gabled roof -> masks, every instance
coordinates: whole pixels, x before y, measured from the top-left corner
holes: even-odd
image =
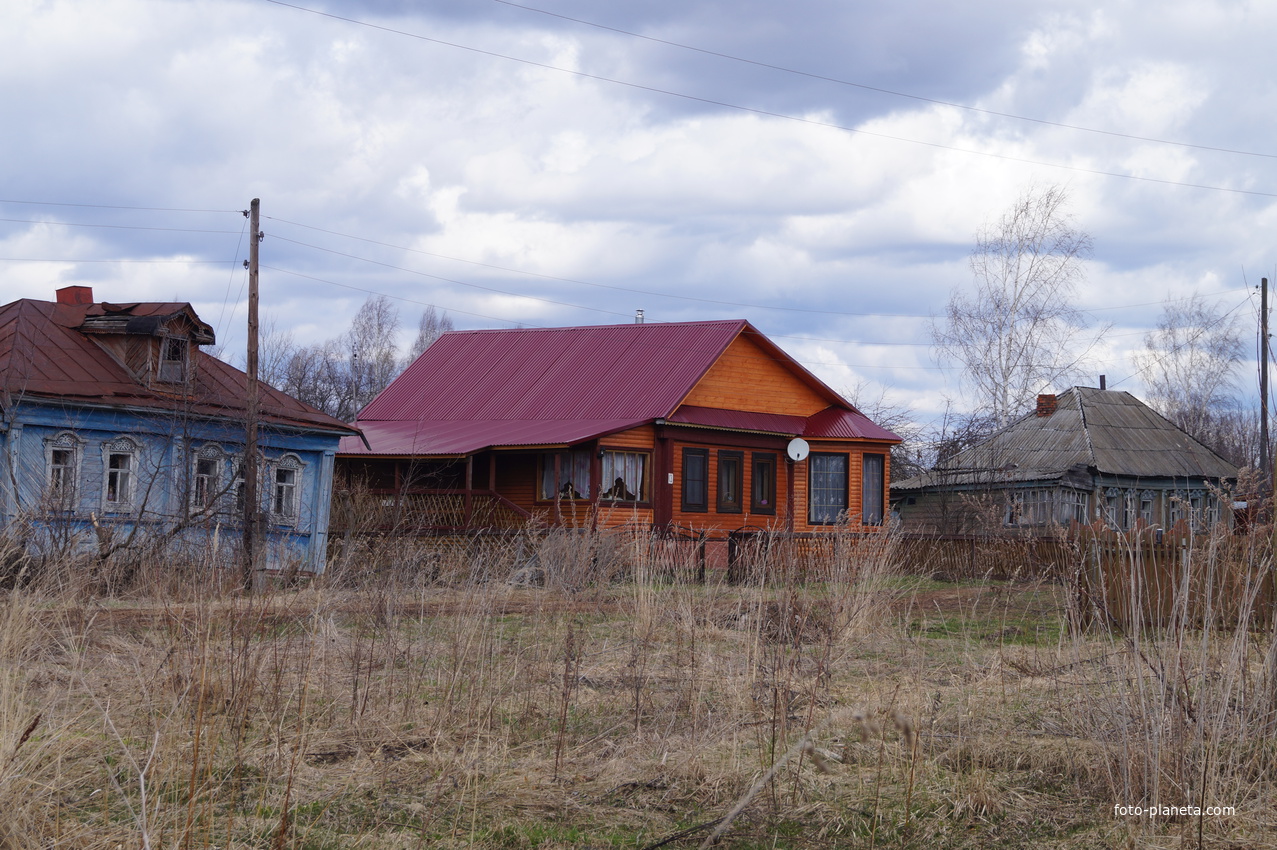
[[[70,304],[23,299],[0,306],[0,403],[9,404],[26,399],[101,406],[157,409],[215,418],[244,417],[247,376],[241,371],[191,346],[194,381],[189,393],[179,394],[153,389],[141,381],[98,341],[104,334],[123,333],[154,334],[160,326],[180,316],[195,340],[212,339],[212,328],[202,322],[188,303]],[[259,391],[263,423],[355,435],[356,429],[260,382]]]
[[[950,487],[1058,480],[1071,473],[1085,475],[1093,471],[1103,475],[1150,479],[1163,478],[1224,480],[1237,477],[1236,468],[1127,392],[1076,386],[1058,395],[1054,412],[1049,415],[1028,414],[928,472],[892,485],[892,490],[917,490],[934,486]]]
[[[344,439],[339,452],[346,454],[462,456],[493,447],[565,446],[657,421],[780,434],[898,440],[897,436],[874,425],[837,394],[744,320],[711,321],[533,329],[458,331],[444,334],[361,412],[356,422],[367,438],[370,450],[358,440]],[[811,417],[729,411],[679,405],[732,343],[743,334],[830,405],[828,410]]]

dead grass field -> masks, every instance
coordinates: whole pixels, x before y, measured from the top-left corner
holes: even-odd
[[[298,848],[379,847],[580,848],[735,847],[1277,847],[1277,756],[1265,633],[1188,628],[1133,636],[1109,629],[1070,633],[1068,597],[1057,583],[945,583],[902,577],[891,543],[848,547],[844,561],[793,586],[682,582],[640,553],[621,577],[564,579],[547,555],[544,587],[511,587],[508,564],[430,576],[370,567],[365,580],[332,580],[245,597],[217,585],[217,570],[196,570],[175,590],[144,582],[120,596],[101,596],[64,581],[0,596],[0,847]],[[1115,816],[1114,805],[1233,806],[1231,816]]]

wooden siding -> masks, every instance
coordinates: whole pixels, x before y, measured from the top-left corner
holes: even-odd
[[[538,503],[537,499],[538,467],[536,453],[518,453],[496,452],[495,456],[496,470],[496,491],[516,505],[531,513],[535,513],[546,504]],[[474,482],[476,487],[486,488],[487,480]]]
[[[655,430],[653,425],[645,425],[599,438],[599,446],[603,449],[635,449],[647,451],[651,451],[655,444]]]
[[[736,338],[722,355],[683,400],[682,404],[722,409],[794,415],[806,417],[829,407],[829,400],[809,386],[745,335]]]

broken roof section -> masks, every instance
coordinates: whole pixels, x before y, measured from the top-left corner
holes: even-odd
[[[142,302],[127,304],[93,303],[89,287],[69,287],[58,291],[58,303],[24,299],[0,306],[0,384],[6,405],[22,400],[74,402],[79,404],[168,410],[215,418],[243,417],[246,411],[247,376],[241,371],[199,350],[198,345],[214,342],[213,328],[201,321],[189,303]],[[151,337],[178,332],[191,341],[192,379],[176,393],[170,387],[158,386],[136,374],[104,342],[112,335]],[[260,382],[262,423],[355,435],[356,429]]]
[[[358,415],[356,423],[368,438],[369,448],[350,438],[342,442],[341,454],[461,456],[495,447],[566,446],[653,422],[808,437],[846,437],[896,441],[900,438],[871,422],[745,320],[451,332],[444,334]],[[814,415],[793,416],[686,405],[682,403],[733,343],[743,335],[828,406]]]

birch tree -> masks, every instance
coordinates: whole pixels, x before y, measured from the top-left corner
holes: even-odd
[[[932,320],[931,334],[939,359],[955,360],[962,367],[964,384],[978,401],[981,414],[991,417],[1000,428],[1029,406],[1037,394],[1054,385],[1071,383],[1087,371],[1085,360],[1105,329],[1089,335],[1085,316],[1073,304],[1091,249],[1090,235],[1076,228],[1066,210],[1067,194],[1062,187],[1052,186],[1027,189],[998,221],[979,230],[969,262],[974,284],[970,290],[953,292],[942,320]]]
[[[1147,402],[1157,411],[1195,438],[1225,455],[1238,453],[1224,450],[1224,446],[1237,441],[1238,424],[1246,422],[1248,417],[1238,416],[1238,369],[1246,352],[1238,317],[1208,303],[1196,294],[1189,299],[1166,304],[1156,329],[1145,336],[1143,349],[1132,357],[1148,391]]]
[[[402,367],[405,368],[417,359],[426,348],[445,332],[451,331],[455,329],[453,321],[446,311],[439,311],[432,304],[423,312],[418,324],[418,334],[405,359]]]

